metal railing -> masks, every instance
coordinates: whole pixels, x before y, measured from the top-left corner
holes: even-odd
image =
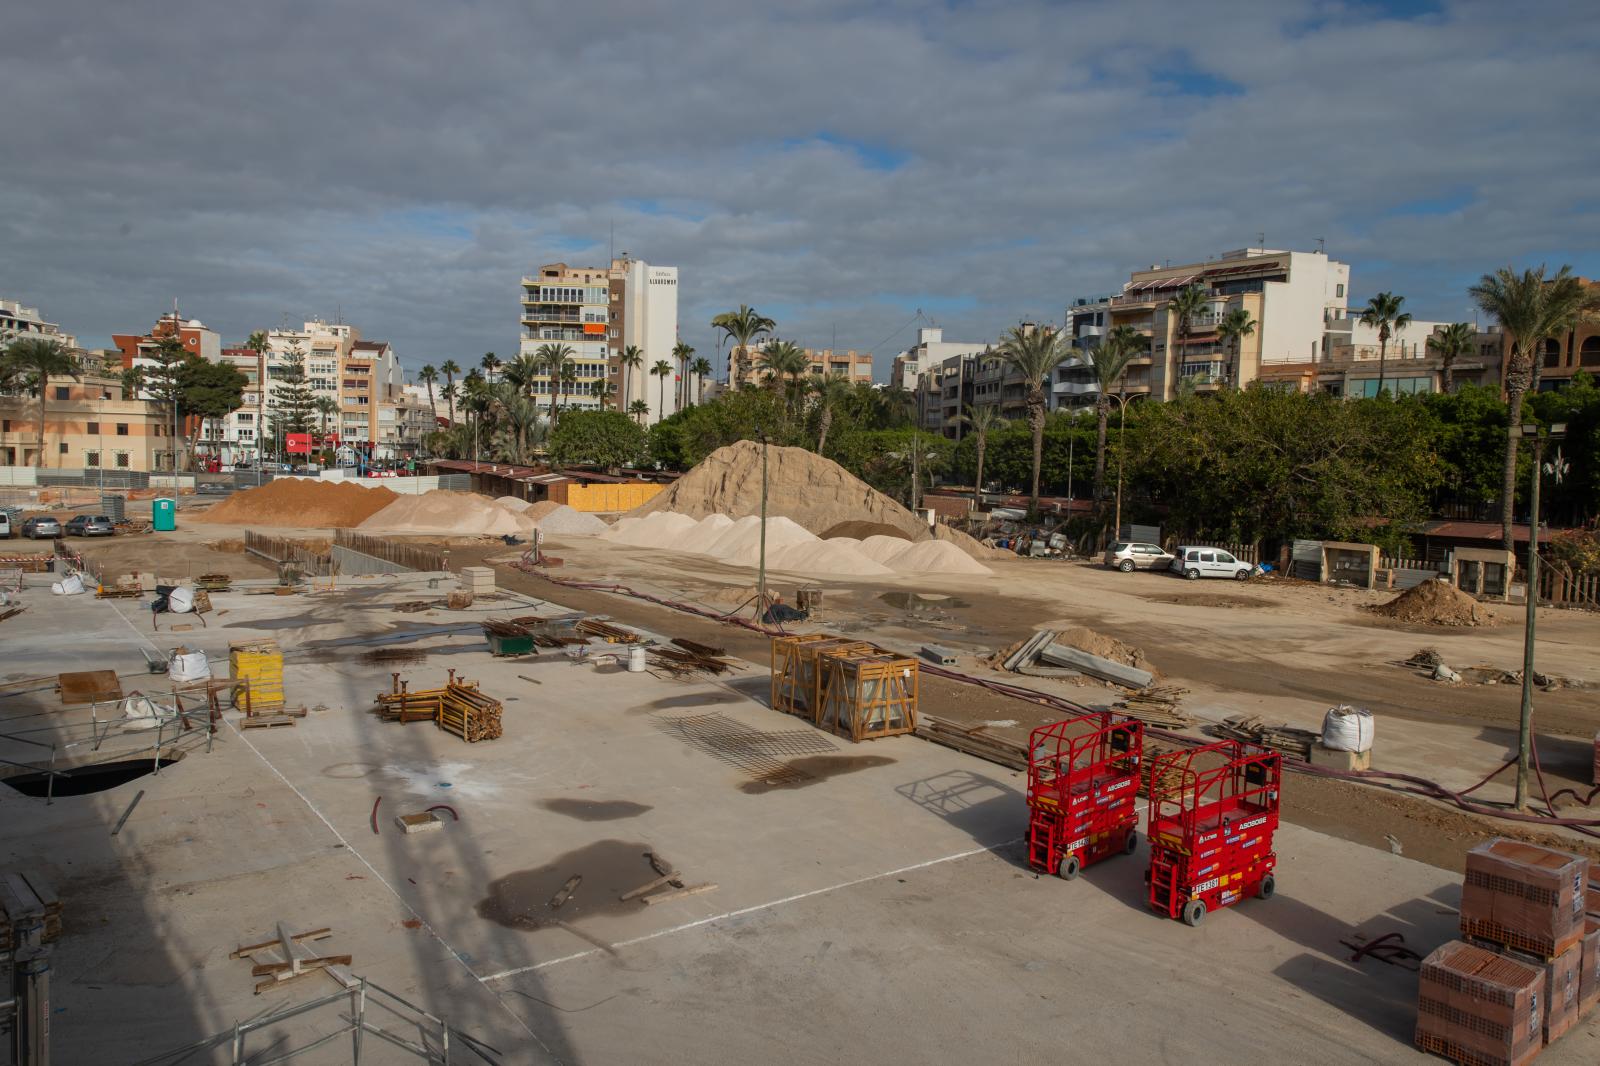
[[[430,1013],[365,978],[357,978],[344,989],[246,1021],[236,1022],[233,1027],[205,1038],[139,1061],[133,1066],[173,1066],[189,1059],[197,1052],[226,1047],[231,1066],[270,1066],[287,1061],[348,1035],[350,1039],[350,1064],[360,1066],[365,1036],[369,1034],[428,1063],[446,1065],[476,1061],[498,1066],[503,1061],[499,1050],[450,1025],[447,1020]],[[338,1016],[345,1024],[303,1045],[265,1059],[247,1053],[246,1040],[253,1034],[311,1012],[346,1006],[349,1012]],[[368,1021],[369,1008],[381,1008],[418,1031],[415,1041]],[[470,1059],[458,1051],[471,1052]]]

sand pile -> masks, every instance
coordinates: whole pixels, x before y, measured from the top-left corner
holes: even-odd
[[[537,521],[566,505],[550,500],[526,505],[523,511],[527,516]],[[509,498],[501,497],[499,502],[503,502]]]
[[[848,576],[886,576],[894,573],[889,568],[870,559],[857,550],[847,537],[827,540],[815,539],[808,542],[794,543],[773,553],[769,547],[768,564],[770,569],[806,574],[826,574]]]
[[[762,540],[762,523],[759,517],[749,516],[735,521],[706,549],[706,553],[732,565],[755,566],[759,563]],[[769,517],[766,523],[765,546],[770,566],[776,554],[788,548],[821,543],[818,537],[786,517]],[[693,550],[694,540],[686,539],[679,543],[679,550]]]
[[[537,505],[518,497],[510,496],[497,497],[494,502],[505,508],[519,513],[528,511]]]
[[[1492,610],[1446,581],[1428,580],[1406,591],[1387,603],[1366,608],[1376,614],[1402,622],[1417,624],[1466,627],[1496,624],[1497,619]]]
[[[867,557],[881,564],[887,565],[894,556],[911,546],[913,542],[902,537],[885,535],[873,535],[856,542],[858,550]]]
[[[991,552],[970,537],[942,526],[931,532],[926,523],[897,502],[867,485],[832,461],[799,447],[769,447],[768,452],[768,516],[783,516],[816,535],[840,536],[835,530],[872,527],[872,534],[883,534],[883,526],[913,540],[939,539],[953,543],[974,557],[987,557]],[[761,513],[761,447],[753,441],[741,441],[715,451],[672,486],[628,514],[634,518],[668,511],[700,518],[717,513],[740,518]]]
[[[440,489],[417,495],[400,497],[359,525],[361,532],[376,533],[457,536],[497,536],[521,534],[532,528],[532,521],[516,511],[501,505],[498,501],[476,493]]]
[[[1154,666],[1146,659],[1142,650],[1088,628],[1079,626],[1059,631],[1055,639],[1056,643],[1072,647],[1100,657],[1153,673],[1157,673]]]
[[[893,537],[903,540],[910,540],[914,539],[910,534],[897,527],[878,522],[864,521],[847,521],[839,524],[820,533],[825,539],[844,538],[863,540],[879,536]]]
[[[283,477],[258,487],[234,493],[221,502],[202,511],[185,512],[185,521],[306,528],[355,528],[399,499],[398,495],[384,487],[369,487],[353,482],[337,482]]]
[[[609,527],[601,520],[592,514],[578,511],[567,505],[557,504],[551,509],[535,516],[535,510],[545,505],[541,503],[523,513],[524,520],[533,522],[541,532],[553,535],[593,535],[605,532]]]
[[[993,572],[953,544],[942,540],[930,540],[906,545],[887,560],[886,564],[895,571],[908,574],[952,574],[989,575]]]

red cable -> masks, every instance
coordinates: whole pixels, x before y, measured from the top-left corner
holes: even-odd
[[[374,834],[378,836],[379,832],[377,818],[377,812],[382,799],[381,794],[375,799],[370,816],[371,827]]]
[[[449,811],[452,815],[455,821],[459,821],[459,815],[452,806],[445,804],[438,804],[427,808],[425,812],[430,812],[442,809]]]

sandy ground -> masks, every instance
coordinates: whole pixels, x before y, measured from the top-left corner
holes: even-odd
[[[352,970],[502,1050],[504,1062],[924,1062],[1321,1063],[1427,1062],[1409,1046],[1417,980],[1403,969],[1351,959],[1340,938],[1397,931],[1422,953],[1453,937],[1459,875],[1294,824],[1278,832],[1279,895],[1216,913],[1199,930],[1150,914],[1143,901],[1144,852],[1094,867],[1072,885],[1032,874],[1017,845],[1025,818],[1022,776],[908,736],[854,746],[763,707],[768,675],[755,660],[724,679],[683,682],[545,655],[492,660],[476,623],[488,613],[558,613],[566,596],[495,600],[468,611],[397,612],[397,604],[440,595],[422,576],[347,581],[336,590],[281,597],[220,592],[210,623],[175,635],[127,601],[53,598],[30,576],[28,626],[6,629],[0,707],[6,734],[66,745],[84,757],[125,756],[150,740],[118,731],[94,754],[88,715],[27,678],[91,665],[119,671],[127,687],[155,688],[139,650],[185,643],[221,666],[230,641],[274,636],[285,646],[288,695],[309,712],[295,728],[241,731],[232,711],[209,747],[192,732],[178,764],[93,794],[43,801],[0,786],[0,856],[8,866],[43,870],[65,899],[64,934],[52,953],[52,1026],[57,1062],[130,1062],[334,989],[319,976],[254,995],[248,964],[228,957],[234,945],[270,934],[276,922],[333,929],[323,948],[352,956]],[[416,686],[436,683],[453,666],[506,702],[506,736],[471,747],[429,725],[378,722],[366,709],[396,668]],[[622,904],[620,893],[651,878],[646,849],[710,891],[654,906]],[[303,1014],[246,1044],[258,1059],[335,1031],[339,1009]],[[1543,1056],[1553,1066],[1596,1061],[1600,1020],[1591,1019]],[[446,802],[461,816],[433,834],[402,836],[389,818]],[[597,596],[636,625],[660,618],[660,635],[694,635],[691,618]],[[766,784],[761,759],[806,773],[790,788]],[[574,876],[583,876],[569,909],[553,912],[546,901]],[[296,1062],[349,1062],[342,1041]],[[421,659],[398,668],[372,653],[408,647]],[[406,1061],[369,1042],[364,1062]],[[6,739],[4,758],[33,758],[19,739]],[[704,736],[754,736],[745,747],[706,742]]]

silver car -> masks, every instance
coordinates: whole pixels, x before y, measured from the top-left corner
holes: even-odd
[[[1162,549],[1159,545],[1143,542],[1115,542],[1106,550],[1103,561],[1106,566],[1126,573],[1139,569],[1153,570],[1165,568],[1172,562],[1173,556]]]
[[[47,516],[37,516],[26,520],[23,524],[21,530],[23,538],[36,539],[58,538],[62,535],[60,523],[56,518]]]
[[[64,527],[64,531],[67,536],[114,536],[114,522],[107,516],[78,515],[69,520]]]

